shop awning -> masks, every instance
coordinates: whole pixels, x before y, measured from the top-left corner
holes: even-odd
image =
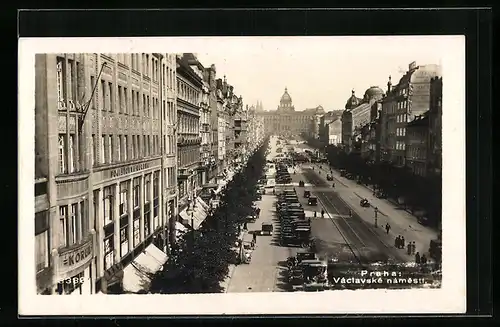
[[[190,226],[194,229],[198,229],[203,222],[207,216],[207,213],[200,203],[198,204],[193,211],[188,214],[187,210],[185,209],[181,211],[179,215],[182,219],[182,223],[185,225]]]
[[[196,200],[198,205],[199,205],[203,208],[206,213],[208,213],[209,209],[209,207],[205,201],[200,197],[197,197]]]
[[[127,292],[136,293],[149,290],[151,282],[151,279],[155,273],[161,269],[167,260],[166,254],[164,253],[153,244],[149,244],[146,249],[137,256],[129,265],[124,268],[123,285],[123,289]]]

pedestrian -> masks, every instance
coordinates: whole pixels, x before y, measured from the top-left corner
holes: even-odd
[[[310,217],[309,216],[308,221],[309,225],[311,221]]]
[[[352,212],[349,208],[349,217],[353,218],[352,217]]]
[[[258,235],[254,233],[253,236],[253,241],[256,242],[257,236]]]
[[[325,213],[323,209],[321,211],[321,217],[324,218],[324,215]]]
[[[389,234],[389,231],[391,227],[387,222],[385,227],[387,234]]]
[[[425,254],[423,254],[420,259],[421,264],[425,264],[424,265],[427,263],[427,258]]]
[[[412,246],[410,241],[407,246],[407,254],[410,255],[412,254]]]
[[[247,222],[245,222],[244,225],[243,229],[246,230],[248,230],[247,226]]]
[[[421,262],[421,260],[419,252],[416,252],[415,257],[415,262],[416,264],[420,264]]]
[[[314,218],[318,217],[317,216],[317,214],[315,210],[314,212]]]
[[[400,248],[401,242],[400,235],[398,235],[395,239],[395,246],[396,248]]]
[[[414,242],[413,240],[412,245],[412,254],[415,254],[416,250],[415,240]]]
[[[403,250],[405,247],[405,240],[404,236],[401,236],[401,245],[400,245]]]

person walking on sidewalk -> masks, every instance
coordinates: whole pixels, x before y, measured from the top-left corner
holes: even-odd
[[[403,249],[405,248],[405,240],[404,236],[401,236],[401,240],[400,238],[401,243],[400,248]]]
[[[411,250],[411,254],[415,254],[416,250],[416,248],[415,241],[412,242]]]
[[[391,228],[390,224],[388,223],[386,223],[385,227],[387,235],[388,233],[389,235],[389,232]]]
[[[407,254],[410,255],[412,254],[412,245],[410,241],[407,246]]]
[[[314,212],[314,218],[318,217],[317,216],[317,212],[315,210]]]
[[[402,236],[398,235],[395,239],[395,246],[396,248],[400,248],[401,244],[401,239],[400,237]]]
[[[425,254],[423,254],[420,259],[421,264],[425,265],[427,262],[427,258]]]
[[[416,264],[420,264],[421,262],[421,260],[419,252],[416,252],[415,257],[415,262]]]
[[[325,213],[323,209],[321,211],[321,217],[324,218],[324,215]]]
[[[253,236],[253,242],[255,243],[257,238],[257,234],[254,233]]]

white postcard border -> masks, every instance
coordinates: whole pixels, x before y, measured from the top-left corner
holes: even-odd
[[[19,152],[18,156],[19,168],[18,238],[19,314],[40,316],[49,315],[179,315],[234,314],[297,314],[370,313],[374,314],[395,313],[462,313],[466,310],[465,237],[465,36],[397,36],[393,37],[260,37],[170,38],[55,38],[19,39],[19,100],[18,115],[19,129],[18,142]],[[406,42],[438,39],[441,46],[428,51],[442,51],[443,87],[443,199],[443,281],[441,289],[330,291],[315,293],[255,293],[233,294],[181,295],[122,295],[58,296],[36,295],[34,255],[34,195],[33,191],[34,171],[34,112],[35,104],[34,53],[61,53],[98,52],[107,53],[130,52],[200,52],[212,49],[234,51],[240,46],[250,49],[261,49],[267,46],[294,47],[304,47],[303,42],[315,38],[324,38],[327,45],[330,38],[347,42],[386,42],[404,48]]]

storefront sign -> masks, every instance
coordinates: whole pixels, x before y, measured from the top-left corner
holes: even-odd
[[[76,267],[80,266],[88,262],[92,258],[93,250],[93,246],[92,239],[91,239],[80,246],[63,253],[60,255],[61,271],[69,271]]]
[[[134,165],[121,167],[116,169],[111,170],[110,174],[112,179],[113,178],[123,175],[129,174],[146,169],[150,167],[150,163],[146,163],[142,163]]]

